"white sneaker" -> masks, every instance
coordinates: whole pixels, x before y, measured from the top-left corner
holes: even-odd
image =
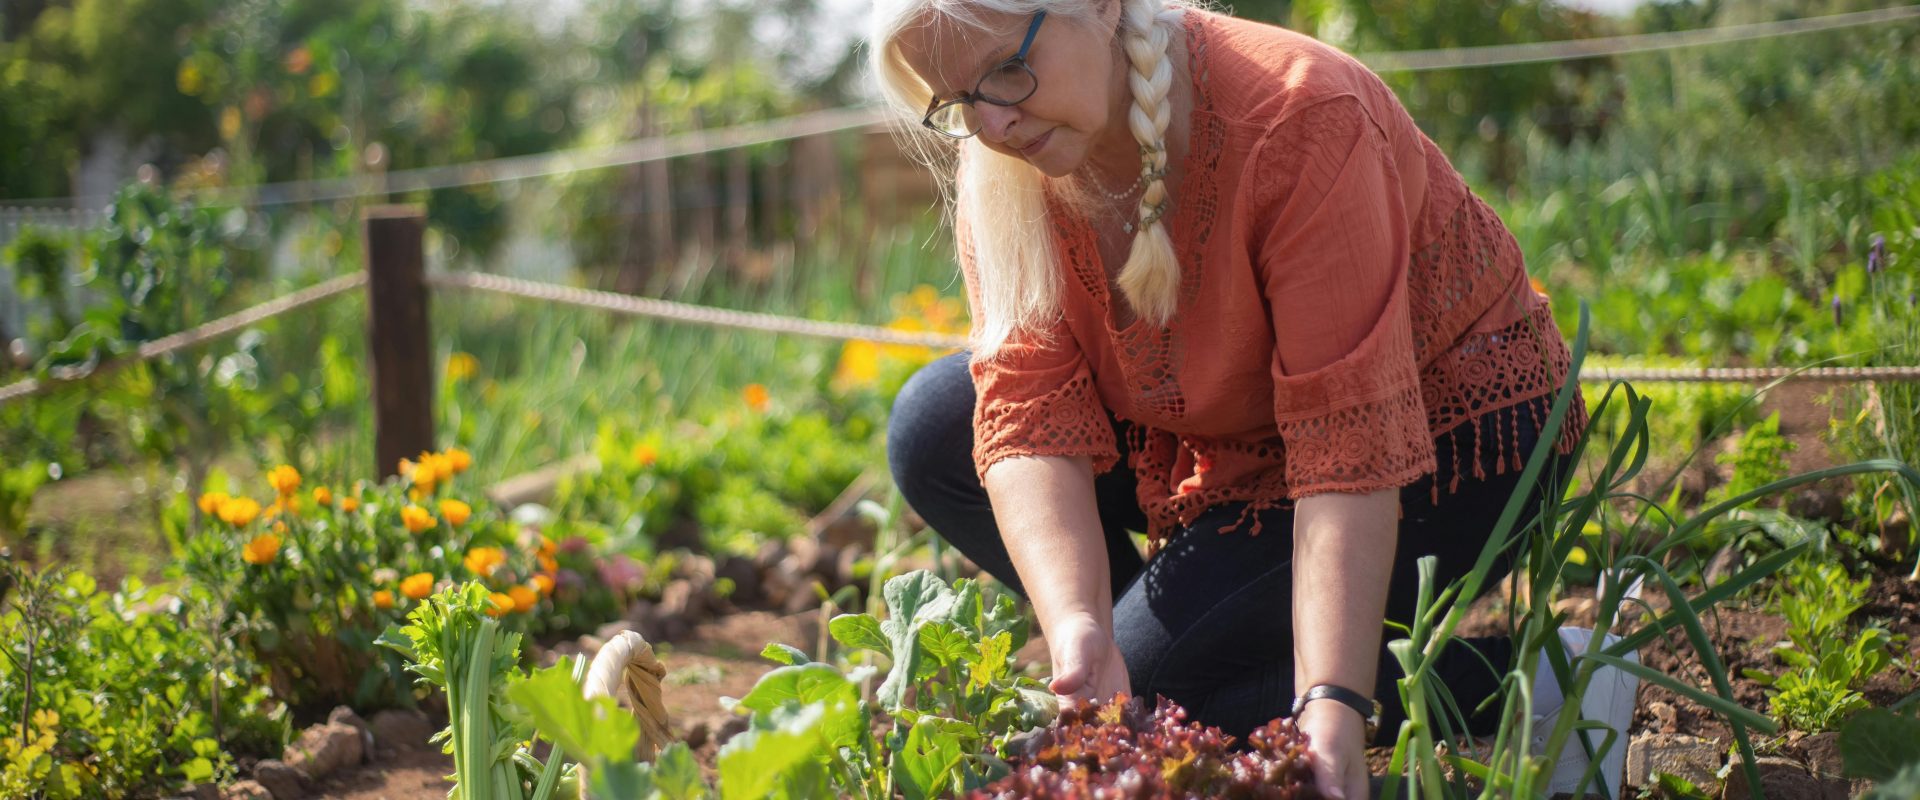
[[[1595,670],[1579,709],[1581,719],[1601,722],[1619,733],[1602,760],[1599,778],[1604,782],[1607,797],[1619,800],[1628,744],[1628,732],[1636,702],[1638,678],[1617,667],[1602,665]],[[1537,666],[1533,690],[1533,734],[1531,752],[1541,754],[1560,713],[1565,708],[1564,698],[1549,661],[1543,657]],[[1550,780],[1549,794],[1574,792],[1589,767],[1590,758],[1578,739],[1569,739],[1563,748]],[[1591,629],[1564,626],[1557,633],[1570,659],[1585,652],[1593,634]],[[1596,753],[1607,739],[1605,732],[1597,730],[1574,730],[1575,736],[1584,736]],[[1604,646],[1610,646],[1622,637],[1608,634]],[[1588,796],[1598,796],[1598,787],[1589,782]],[[1636,652],[1625,655],[1625,660],[1639,663]]]

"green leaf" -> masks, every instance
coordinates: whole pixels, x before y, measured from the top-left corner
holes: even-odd
[[[752,711],[767,713],[789,702],[803,704],[846,697],[858,698],[858,689],[833,667],[823,664],[809,663],[801,665],[777,668],[763,675],[755,685],[739,702],[739,706]]]
[[[912,682],[920,664],[921,651],[917,644],[919,628],[931,620],[940,618],[949,610],[954,594],[936,577],[926,570],[918,570],[891,579],[884,585],[883,594],[891,616],[879,625],[891,647],[893,662],[887,676],[877,692],[878,699],[888,711],[895,711],[903,704],[907,686]]]
[[[787,706],[822,705],[822,732],[834,746],[857,747],[867,732],[867,716],[862,709],[859,686],[832,667],[816,663],[776,669],[765,674],[739,703],[740,707],[762,714],[770,714]]]
[[[933,659],[936,664],[943,667],[966,662],[969,654],[979,657],[965,633],[945,621],[935,621],[924,624],[919,630],[918,643],[922,650]]]
[[[1012,657],[1012,634],[1003,631],[981,641],[978,649],[969,654],[970,669],[969,674],[969,690],[974,691],[984,689],[1009,673]]]
[[[1879,784],[1874,791],[1867,795],[1865,800],[1908,800],[1915,797],[1920,797],[1920,761],[1907,765],[1887,780]]]
[[[1857,714],[1843,726],[1839,738],[1839,746],[1846,776],[1887,782],[1905,767],[1920,763],[1920,719],[1906,717],[1884,709],[1871,709]]]
[[[558,744],[570,755],[586,761],[622,762],[631,760],[639,735],[638,724],[632,716],[622,711],[613,697],[600,697],[588,702],[572,678],[570,667],[564,661],[554,666],[536,671],[528,678],[511,684],[506,691],[507,698],[533,721],[538,731]]]
[[[892,647],[886,635],[882,633],[880,623],[873,615],[862,614],[844,614],[834,617],[829,624],[829,632],[835,640],[850,648],[870,650],[892,658],[893,652]]]
[[[778,717],[771,728],[754,727],[730,739],[718,753],[717,764],[721,796],[725,800],[763,800],[767,798],[807,798],[828,796],[825,763],[832,754],[820,729],[824,716],[824,705],[812,704]]]
[[[1012,597],[1003,594],[996,597],[993,608],[985,614],[982,635],[988,637],[1004,632],[1011,636],[1010,649],[1015,652],[1024,647],[1030,636],[1030,620],[1027,614]]]
[[[214,775],[214,765],[210,760],[204,757],[195,757],[182,765],[182,774],[185,780],[191,783],[205,783],[211,781]]]
[[[711,796],[712,792],[703,779],[698,764],[685,743],[676,741],[662,750],[656,758],[652,767],[652,779],[655,789],[664,800],[702,800]]]
[[[770,642],[762,649],[761,657],[778,664],[789,666],[811,663],[811,659],[802,651],[797,648],[783,644]]]
[[[960,768],[965,755],[964,746],[970,748],[980,738],[977,730],[959,720],[924,715],[916,721],[907,736],[904,745],[894,752],[890,768],[897,788],[907,800],[919,800],[951,794],[960,790],[964,773]]]

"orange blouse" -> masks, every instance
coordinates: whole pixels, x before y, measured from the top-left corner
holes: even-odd
[[[1405,486],[1438,471],[1436,437],[1472,435],[1471,471],[1479,478],[1482,447],[1499,448],[1498,472],[1523,465],[1511,431],[1515,406],[1550,402],[1572,360],[1543,296],[1532,289],[1515,239],[1412,120],[1387,86],[1358,61],[1307,36],[1265,24],[1190,9],[1184,14],[1193,86],[1190,145],[1167,218],[1182,270],[1177,312],[1166,328],[1138,319],[1120,326],[1114,305],[1124,303],[1100,261],[1092,227],[1057,202],[1049,201],[1050,230],[1062,260],[1061,315],[1047,337],[1015,336],[997,358],[970,363],[977,391],[974,460],[980,474],[1002,459],[1019,456],[1090,456],[1101,473],[1119,459],[1108,411],[1129,422],[1129,460],[1156,544],[1215,504],[1246,500],[1250,511],[1329,491],[1362,492]],[[1479,443],[1478,426],[1454,426],[1502,409],[1508,422],[1494,442]],[[964,220],[959,220],[960,262],[977,308],[978,278]],[[1584,425],[1585,406],[1576,404],[1554,448],[1570,454]],[[1458,457],[1443,480],[1452,493],[1462,476]]]

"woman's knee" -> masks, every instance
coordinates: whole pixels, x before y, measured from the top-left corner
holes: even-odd
[[[975,393],[964,352],[937,359],[912,376],[896,397],[889,420],[887,446],[889,465],[896,484],[911,503],[927,489],[960,472],[971,477],[972,421]]]

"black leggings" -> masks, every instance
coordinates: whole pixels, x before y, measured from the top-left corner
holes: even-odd
[[[1243,515],[1244,503],[1215,505],[1174,536],[1155,558],[1144,562],[1127,531],[1146,527],[1123,456],[1120,467],[1098,477],[1095,485],[1114,587],[1114,630],[1136,696],[1164,695],[1186,707],[1191,718],[1241,737],[1275,717],[1287,716],[1293,695],[1292,606],[1293,510],[1259,510],[1261,534],[1218,533]],[[899,393],[890,422],[888,448],[893,475],[906,500],[945,539],[999,581],[1024,594],[971,459],[974,390],[963,353],[938,360],[914,376]],[[1439,508],[1430,500],[1434,482],[1448,477],[1428,475],[1401,490],[1402,513],[1385,618],[1407,624],[1415,612],[1418,558],[1437,556],[1436,590],[1470,571],[1508,498],[1519,485],[1519,469],[1498,474],[1491,449],[1481,456],[1486,478],[1476,480],[1465,464],[1457,494],[1444,492]],[[1465,640],[1485,661],[1462,646],[1449,647],[1434,668],[1478,735],[1497,727],[1498,703],[1476,716],[1471,711],[1498,690],[1498,670],[1510,668],[1513,643],[1503,637]],[[1383,644],[1405,634],[1384,626],[1376,695],[1384,709],[1378,744],[1390,744],[1404,715],[1394,683],[1403,673]],[[1523,403],[1505,435],[1519,431],[1519,453],[1529,453],[1537,438],[1532,406]],[[1557,453],[1539,481],[1565,480],[1572,468],[1571,459]],[[1442,471],[1451,463],[1453,438],[1443,434],[1435,442]],[[1510,557],[1503,553],[1487,583],[1488,589],[1510,570]],[[1480,424],[1485,441],[1493,441],[1495,417],[1488,415],[1462,425]]]

